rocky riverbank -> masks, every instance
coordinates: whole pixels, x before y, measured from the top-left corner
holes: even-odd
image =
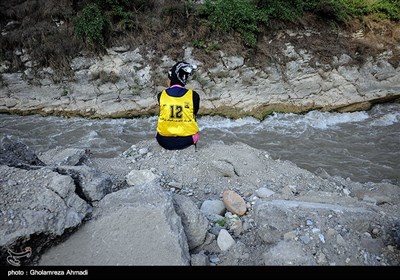
[[[38,154],[13,137],[1,134],[0,173],[0,264],[5,265],[185,265],[199,266],[256,265],[399,266],[400,259],[399,187],[388,183],[358,183],[322,172],[314,174],[300,168],[288,161],[273,160],[268,153],[241,144],[227,145],[218,142],[199,145],[198,150],[165,151],[152,141],[138,143],[118,158],[93,158],[88,150],[59,148]],[[178,60],[184,59],[199,66],[189,86],[199,92],[201,99],[200,115],[221,115],[234,118],[250,116],[262,119],[273,111],[299,113],[315,110],[346,112],[369,109],[375,103],[398,102],[400,98],[400,81],[398,28],[372,22],[359,23],[342,30],[309,17],[296,24],[281,24],[260,32],[257,48],[249,50],[232,38],[213,38],[204,49],[194,48],[197,37],[203,40],[201,32],[195,37],[184,35],[193,32],[195,26],[165,28],[168,32],[156,32],[153,38],[139,36],[107,48],[100,57],[77,51],[64,53],[62,66],[70,76],[60,76],[60,69],[42,66],[53,66],[50,60],[40,64],[37,60],[42,50],[58,57],[57,49],[71,50],[72,44],[57,44],[71,41],[71,24],[58,19],[60,8],[70,9],[70,3],[61,3],[52,16],[48,9],[37,9],[36,2],[26,5],[14,0],[4,6],[7,15],[1,36],[7,36],[10,48],[0,62],[0,113],[75,116],[94,118],[125,118],[155,115],[158,109],[156,95],[166,84],[166,71]],[[29,48],[28,36],[33,41],[40,37],[48,39]],[[37,25],[27,29],[30,16]],[[35,11],[46,11],[37,18]],[[17,43],[20,38],[25,38],[23,45]],[[167,46],[159,46],[171,38]],[[15,16],[20,19],[23,23],[13,20]]]
[[[200,143],[196,151],[194,147],[181,151],[166,151],[154,141],[139,142],[117,158],[91,158],[90,151],[59,148],[38,154],[13,137],[2,137],[1,142],[1,172],[2,183],[0,199],[1,211],[0,257],[2,265],[11,265],[9,261],[18,261],[23,265],[151,265],[234,266],[295,265],[396,266],[400,264],[400,222],[399,217],[400,187],[387,183],[359,183],[324,173],[314,174],[300,168],[288,161],[273,160],[266,152],[254,149],[244,144]],[[19,258],[11,254],[25,252],[29,248],[30,254]]]
[[[189,86],[199,92],[201,99],[200,115],[221,115],[235,118],[251,116],[261,119],[273,112],[289,112],[300,113],[312,110],[335,111],[339,112],[365,110],[377,103],[398,101],[400,97],[400,68],[390,62],[394,55],[392,51],[383,51],[376,57],[363,57],[362,62],[352,58],[351,53],[343,52],[339,55],[330,57],[326,62],[318,61],[318,53],[301,46],[293,45],[293,37],[300,41],[315,40],[324,35],[317,30],[300,31],[286,30],[274,35],[270,44],[276,44],[279,51],[279,62],[259,61],[258,66],[249,66],[242,54],[229,54],[221,50],[217,59],[207,66],[195,56],[193,48],[184,46],[184,55],[180,58],[200,66]],[[55,70],[50,68],[37,69],[28,52],[23,50],[17,51],[18,57],[25,66],[27,70],[9,74],[6,61],[0,65],[0,113],[55,115],[66,116],[79,116],[95,118],[111,118],[155,115],[158,110],[156,96],[166,85],[167,71],[176,61],[165,55],[157,65],[150,59],[152,52],[140,47],[132,49],[128,46],[120,46],[108,49],[106,54],[100,57],[77,56],[71,60],[69,67],[74,74],[72,78],[55,83]],[[339,34],[343,40],[354,40],[355,34]],[[357,40],[363,40],[363,34],[357,34]]]

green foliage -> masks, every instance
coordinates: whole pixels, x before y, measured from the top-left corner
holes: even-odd
[[[185,1],[184,4],[186,10],[188,15],[196,12],[196,5],[192,2],[194,1],[189,0],[187,1]]]
[[[345,22],[352,18],[361,18],[365,16],[371,16],[382,19],[399,20],[400,18],[400,0],[325,0],[321,1],[313,0],[304,0],[304,10],[306,10],[319,15],[325,18],[341,22]]]
[[[205,16],[210,23],[212,27],[220,31],[229,32],[233,30],[238,32],[241,34],[244,44],[254,48],[256,42],[256,36],[259,30],[258,25],[262,22],[267,22],[268,19],[265,13],[258,9],[254,1],[232,0],[206,0],[200,11],[200,15]]]
[[[93,0],[83,8],[79,16],[73,20],[76,35],[90,45],[97,46],[104,46],[106,36],[108,31],[114,26],[117,30],[132,30],[135,26],[134,14],[129,11],[130,6],[132,1],[124,0]]]
[[[313,13],[318,15],[323,18],[327,20],[332,20],[338,22],[346,22],[352,17],[352,13],[354,16],[354,11],[352,12],[349,5],[345,2],[354,1],[361,1],[359,0],[325,0],[321,1],[313,0],[309,0],[305,6],[305,10],[311,11]]]
[[[194,6],[193,1],[175,1],[167,2],[163,7],[157,7],[158,1],[149,1],[139,0],[135,1],[125,0],[89,0],[88,3],[74,20],[75,34],[80,38],[91,45],[104,46],[110,30],[123,32],[138,29],[139,22],[136,18],[140,13],[149,12],[155,9],[162,9],[164,15],[175,15],[182,19],[192,16],[198,16],[206,20],[210,27],[219,32],[238,32],[241,36],[243,43],[250,47],[255,47],[257,43],[257,37],[260,25],[265,24],[271,19],[294,21],[299,20],[305,12],[313,13],[328,21],[337,22],[346,22],[353,18],[361,18],[365,16],[379,20],[380,19],[400,20],[400,0],[207,0],[202,4]],[[200,40],[194,42],[194,46],[209,52],[213,47]]]
[[[376,18],[396,20],[400,19],[400,0],[258,0],[256,5],[267,14],[269,18],[273,18],[292,21],[301,18],[304,12],[311,12],[327,20],[332,20],[338,22],[346,22],[352,18],[360,18],[371,15],[376,16]]]
[[[207,45],[205,41],[201,40],[195,40],[193,44],[196,48],[205,50],[207,47]]]
[[[371,4],[370,8],[371,12],[380,15],[382,18],[387,19],[400,21],[400,0],[388,0],[384,1],[375,1]]]
[[[199,15],[205,18],[215,30],[226,32],[233,31],[239,32],[245,45],[253,47],[257,44],[257,35],[260,25],[273,18],[283,20],[295,21],[300,19],[305,12],[313,13],[328,21],[339,22],[346,22],[353,18],[359,18],[372,15],[378,18],[383,19],[400,20],[400,0],[206,0],[204,4],[200,7]],[[197,47],[204,48],[199,41]]]
[[[96,0],[98,5],[111,23],[117,25],[119,29],[126,30],[131,30],[135,27],[134,14],[128,10],[132,8],[130,1],[126,0]]]
[[[226,221],[223,217],[223,219],[218,220],[214,223],[216,224],[220,226],[220,227],[224,227],[226,225]]]
[[[203,40],[195,40],[193,43],[194,47],[200,49],[204,50],[207,53],[211,52],[211,51],[220,49],[220,46],[215,42],[206,42]]]
[[[270,18],[275,18],[277,19],[293,21],[299,18],[303,15],[303,9],[306,1],[302,0],[257,0],[257,6]]]
[[[103,16],[102,12],[97,4],[93,3],[90,3],[84,7],[80,15],[74,19],[74,30],[76,35],[90,45],[104,45],[104,33],[106,30],[108,23],[107,18]]]

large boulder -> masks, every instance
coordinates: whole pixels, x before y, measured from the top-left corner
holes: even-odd
[[[0,259],[2,264],[5,263],[7,251],[21,252],[27,247],[31,247],[33,255],[32,259],[22,261],[30,261],[46,247],[50,241],[63,235],[67,230],[71,230],[80,225],[82,221],[91,212],[92,208],[75,193],[75,184],[71,177],[62,175],[45,168],[37,170],[26,170],[0,165],[0,176],[1,180],[0,193]]]
[[[190,258],[187,240],[180,218],[175,212],[171,197],[156,184],[148,184],[124,189],[108,195],[102,199],[93,214],[93,219],[86,223],[66,241],[51,249],[42,256],[39,265],[189,265]]]

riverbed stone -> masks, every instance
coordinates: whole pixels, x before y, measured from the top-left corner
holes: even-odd
[[[244,215],[247,209],[246,204],[243,198],[235,192],[231,190],[225,190],[223,193],[223,201],[228,211],[229,211],[240,216]]]

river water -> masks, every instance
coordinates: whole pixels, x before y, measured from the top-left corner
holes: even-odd
[[[400,186],[400,103],[380,104],[368,111],[347,113],[334,113],[314,111],[304,114],[276,113],[261,121],[251,118],[233,120],[221,117],[199,117],[198,122],[201,131],[199,146],[203,143],[213,141],[221,141],[225,143],[243,142],[253,147],[267,151],[273,158],[291,161],[300,167],[313,172],[321,168],[331,175],[338,176],[360,182],[376,182],[387,181]],[[60,146],[90,149],[95,157],[116,157],[138,141],[154,139],[157,117],[126,119],[107,119],[99,120],[79,118],[43,117],[38,115],[22,116],[0,114],[0,136],[13,135],[18,137],[36,152],[41,152]]]

